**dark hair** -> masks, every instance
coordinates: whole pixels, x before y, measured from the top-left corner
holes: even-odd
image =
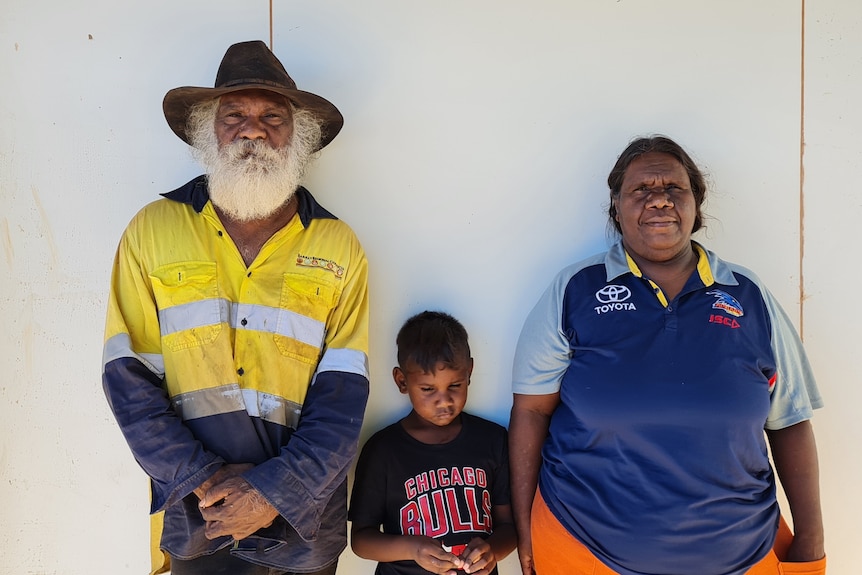
[[[442,312],[424,311],[408,319],[400,329],[396,338],[398,365],[403,369],[408,362],[413,362],[427,373],[435,373],[437,364],[441,362],[449,367],[460,366],[471,357],[467,332],[461,323],[450,315]]]
[[[631,141],[619,157],[608,177],[608,183],[611,201],[608,210],[609,220],[619,234],[622,228],[616,218],[617,213],[613,200],[619,196],[626,171],[633,161],[648,153],[662,153],[671,155],[685,168],[689,177],[696,207],[696,213],[692,233],[697,231],[703,226],[703,216],[701,210],[706,194],[706,182],[704,176],[696,164],[683,148],[671,139],[661,135],[656,135],[648,137],[641,137]]]

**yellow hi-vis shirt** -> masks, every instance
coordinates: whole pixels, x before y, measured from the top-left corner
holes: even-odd
[[[152,479],[152,512],[167,511],[160,547],[179,557],[196,556],[225,544],[186,535],[203,527],[202,521],[177,501],[187,496],[222,463],[257,463],[255,470],[243,476],[271,502],[298,536],[268,553],[271,563],[302,571],[336,557],[345,544],[337,534],[322,542],[325,518],[342,518],[346,499],[335,487],[344,481],[355,452],[367,395],[368,315],[367,264],[363,249],[349,227],[321,208],[304,188],[298,189],[299,214],[266,242],[255,260],[247,267],[206,196],[204,180],[199,178],[138,212],[121,239],[115,262],[106,327],[104,387],[113,410],[137,460]],[[314,386],[322,400],[313,412],[304,416],[305,401]],[[306,451],[289,454],[294,445]],[[266,541],[280,539],[270,533]]]

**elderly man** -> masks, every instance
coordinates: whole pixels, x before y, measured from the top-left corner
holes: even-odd
[[[299,90],[280,62],[262,41],[231,45],[223,58],[213,88],[185,87],[169,91],[164,100],[164,113],[172,130],[190,145],[207,172],[139,211],[123,234],[114,264],[105,340],[103,386],[113,412],[136,460],[150,477],[154,534],[153,573],[170,570],[174,575],[226,573],[233,574],[334,573],[339,555],[346,545],[346,489],[348,469],[354,457],[368,394],[367,345],[368,318],[367,265],[363,250],[350,228],[320,206],[300,184],[310,158],[337,135],[344,119],[334,105],[319,96]]]

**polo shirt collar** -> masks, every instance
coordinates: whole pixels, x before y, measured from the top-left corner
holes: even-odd
[[[160,194],[165,198],[192,206],[196,213],[200,213],[210,200],[205,175],[200,175],[182,186],[170,192]],[[301,186],[296,191],[298,202],[298,214],[303,227],[307,228],[312,219],[337,219],[334,215],[321,206],[305,188]]]
[[[715,283],[726,285],[739,285],[729,265],[721,259],[714,253],[693,241],[692,243],[698,255],[697,271],[705,287]],[[606,273],[608,282],[628,272],[642,278],[642,274],[624,248],[620,239],[606,252],[605,261]]]

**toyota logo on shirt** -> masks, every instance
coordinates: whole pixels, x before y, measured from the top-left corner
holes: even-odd
[[[612,285],[607,285],[596,293],[596,297],[599,302],[605,304],[627,301],[631,296],[631,291],[626,286]]]
[[[625,286],[615,285],[607,285],[595,293],[596,298],[601,305],[594,308],[599,315],[613,311],[633,310],[637,309],[634,304],[626,301],[631,297],[631,292],[629,288]]]

